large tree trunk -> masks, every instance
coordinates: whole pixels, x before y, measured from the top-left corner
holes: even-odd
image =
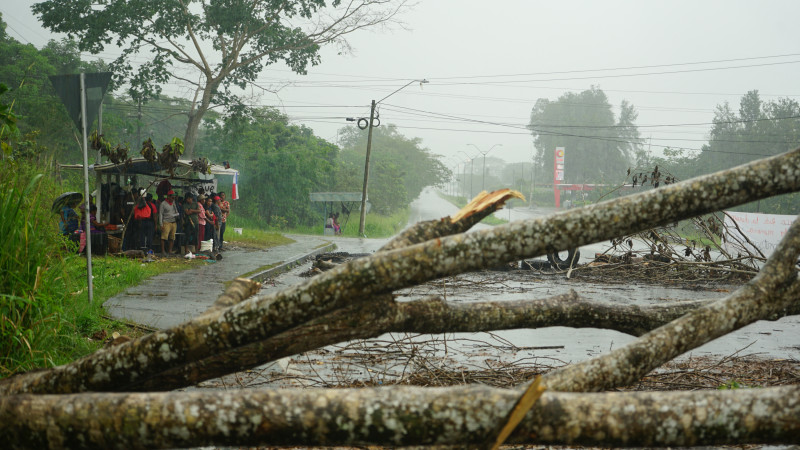
[[[201,124],[204,111],[195,110],[190,113],[184,138],[184,147],[185,151],[184,156],[189,159],[193,159],[194,151],[198,136],[199,125]]]
[[[397,387],[386,388],[338,389],[235,390],[224,392],[191,392],[136,394],[19,395],[0,398],[0,439],[11,448],[168,448],[212,445],[229,446],[286,446],[381,445],[398,446],[421,445],[475,445],[494,437],[519,393],[512,390],[476,386],[445,388]],[[800,388],[795,386],[749,390],[580,394],[546,392],[511,437],[511,442],[613,446],[682,446],[754,443],[787,444],[800,442]]]
[[[651,307],[643,318],[635,317],[643,309],[587,306],[573,293],[560,299],[514,303],[451,305],[437,298],[397,304],[390,292],[438,278],[609,239],[777,194],[800,190],[800,149],[779,156],[674,185],[538,219],[504,225],[487,231],[444,236],[461,230],[457,224],[423,224],[374,255],[354,260],[286,290],[241,301],[248,295],[249,286],[192,321],[89,356],[68,365],[0,380],[0,435],[21,445],[113,446],[254,445],[262,444],[313,445],[374,443],[391,445],[462,444],[490,439],[514,403],[520,391],[467,387],[439,390],[394,388],[350,391],[252,391],[233,393],[30,395],[176,388],[337,341],[370,336],[397,329],[433,332],[561,325],[610,326],[636,335],[658,326],[631,344],[600,357],[551,372],[543,378],[547,392],[512,438],[516,441],[608,445],[691,445],[742,442],[784,443],[798,441],[798,388],[692,394],[564,394],[551,391],[595,392],[633,383],[655,367],[693,348],[754,321],[797,313],[799,284],[795,265],[800,249],[800,223],[796,222],[757,277],[724,299],[677,309]],[[575,314],[593,314],[591,321]],[[22,408],[35,412],[21,417]]]

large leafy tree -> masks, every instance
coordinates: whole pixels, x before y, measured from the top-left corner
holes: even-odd
[[[621,107],[621,113],[618,120],[615,116],[604,92],[597,87],[578,93],[567,92],[557,100],[539,99],[532,110],[529,125],[538,154],[537,158],[543,162],[545,168],[554,166],[554,151],[556,147],[566,147],[565,174],[565,183],[581,183],[602,182],[625,173],[627,167],[639,153],[641,142],[638,130],[635,125],[637,114],[633,105],[623,100]]]
[[[450,178],[450,170],[427,148],[422,146],[422,141],[418,138],[408,138],[400,134],[395,126],[391,124],[374,128],[373,135],[370,168],[370,182],[368,188],[368,197],[376,212],[383,214],[390,214],[409,205],[428,186],[440,185]],[[361,130],[355,127],[349,127],[340,130],[339,142],[342,148],[340,163],[337,169],[336,184],[337,190],[359,192],[362,188],[367,136],[367,130]]]
[[[76,130],[65,109],[60,98],[56,94],[47,76],[108,70],[103,60],[89,61],[82,60],[76,42],[69,39],[52,40],[39,50],[32,45],[18,42],[5,32],[6,25],[0,17],[0,81],[10,88],[8,92],[0,95],[0,100],[12,106],[12,110],[18,117],[18,136],[20,145],[30,141],[33,135],[41,146],[45,147],[63,163],[80,158],[79,144],[75,136]],[[106,111],[103,118],[107,121],[113,114]],[[112,102],[113,98],[107,94],[105,102]]]
[[[732,167],[765,157],[775,155],[796,148],[800,139],[800,104],[794,99],[784,98],[766,102],[762,100],[757,90],[747,92],[741,99],[738,114],[727,102],[717,106],[708,144],[703,147],[693,166],[695,170],[685,175],[688,177]],[[744,206],[743,210],[789,214],[796,214],[800,208],[800,197],[796,194],[777,196],[761,202]]]
[[[800,104],[795,100],[786,98],[768,102],[762,101],[757,89],[747,93],[741,98],[738,115],[727,102],[717,106],[708,145],[704,146],[699,156],[698,167],[703,173],[735,166],[760,158],[784,152],[795,147],[800,140]]]
[[[33,5],[33,11],[39,15],[44,26],[54,31],[77,37],[81,51],[100,52],[110,45],[121,48],[123,53],[111,64],[117,82],[129,84],[129,94],[137,101],[144,101],[158,94],[164,84],[179,80],[192,85],[195,91],[192,108],[188,112],[188,123],[184,138],[187,154],[192,154],[200,124],[206,112],[215,105],[231,105],[241,101],[237,92],[255,80],[264,67],[281,61],[297,73],[305,73],[308,66],[320,63],[319,50],[323,44],[335,43],[347,48],[346,35],[359,29],[384,24],[391,20],[405,4],[405,0],[194,0],[106,0],[99,2],[88,0],[48,0]],[[134,67],[131,57],[142,52],[149,52],[146,63]]]
[[[241,173],[241,199],[237,204],[237,213],[274,226],[288,225],[292,226],[313,224],[320,218],[308,199],[311,192],[328,190],[333,178],[334,166],[338,150],[336,146],[314,135],[311,129],[303,126],[290,125],[286,116],[273,109],[266,108],[248,109],[239,110],[235,115],[219,118],[208,122],[209,135],[198,143],[198,148],[215,160],[225,159]]]
[[[0,95],[0,102],[8,104],[17,118],[18,133],[13,136],[6,136],[12,140],[24,140],[33,133],[37,133],[39,142],[60,153],[74,146],[73,129],[72,122],[68,117],[65,110],[46,76],[60,73],[59,68],[54,62],[53,52],[46,50],[37,50],[32,44],[22,44],[5,33],[6,25],[0,16],[0,74],[0,82],[6,85],[10,90]],[[77,54],[73,55],[64,54],[63,62],[70,57],[76,66],[80,60]],[[51,41],[46,48],[54,50],[61,45],[57,41]],[[64,120],[52,120],[60,117]]]

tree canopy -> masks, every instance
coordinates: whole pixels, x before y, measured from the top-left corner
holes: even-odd
[[[633,105],[625,101],[621,104],[619,118],[615,117],[606,95],[600,88],[592,87],[591,89],[578,93],[567,92],[555,101],[539,99],[532,110],[529,125],[539,157],[546,167],[553,167],[555,147],[566,147],[564,183],[584,183],[601,182],[622,173],[640,152],[641,139],[635,124],[637,114]]]
[[[450,170],[427,148],[423,147],[420,138],[408,138],[399,133],[396,126],[390,124],[373,128],[370,182],[368,189],[368,197],[375,210],[382,214],[390,214],[409,205],[422,191],[425,187],[442,184],[450,178]],[[342,148],[341,159],[338,167],[334,186],[336,190],[349,191],[360,191],[362,186],[367,137],[367,131],[354,127],[340,129],[339,142]]]
[[[309,194],[316,191],[327,190],[331,183],[338,151],[336,146],[314,135],[311,129],[303,126],[290,125],[286,116],[271,108],[244,109],[232,117],[221,117],[208,123],[208,136],[199,143],[202,152],[216,161],[226,160],[240,171],[242,199],[237,204],[237,214],[243,214],[266,224],[279,227],[283,225],[294,226],[312,224],[318,217],[309,200]]]
[[[761,158],[778,154],[797,147],[800,137],[800,105],[796,100],[789,98],[781,98],[770,101],[762,100],[757,90],[751,90],[741,97],[738,113],[728,102],[717,105],[707,144],[703,145],[699,153],[683,149],[665,149],[663,158],[659,157],[651,158],[649,165],[657,165],[668,171],[680,179],[685,179],[743,164]],[[756,203],[744,205],[736,209],[754,212],[766,212],[778,214],[796,214],[800,205],[800,197],[795,193],[765,199]]]
[[[197,137],[197,131],[206,112],[215,105],[233,105],[240,102],[239,89],[253,83],[265,66],[282,62],[297,73],[305,73],[309,65],[319,64],[321,46],[332,42],[347,48],[346,35],[363,28],[384,24],[391,20],[404,5],[405,0],[358,0],[342,4],[341,0],[110,0],[97,4],[87,0],[68,1],[46,0],[32,6],[46,28],[78,38],[79,50],[97,53],[109,46],[121,47],[123,53],[111,64],[117,83],[127,83],[131,98],[143,101],[158,95],[164,84],[179,81],[189,84],[194,90],[193,108],[188,112],[188,122],[184,140],[187,153],[191,156]],[[147,62],[137,66],[133,64],[132,57],[148,51]]]

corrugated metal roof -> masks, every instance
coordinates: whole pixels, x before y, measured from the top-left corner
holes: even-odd
[[[89,166],[89,170],[103,173],[106,172],[124,172],[130,175],[139,174],[162,174],[163,170],[157,162],[152,163],[141,157],[133,159],[126,169],[124,164],[105,163],[97,165],[95,164]],[[228,175],[232,176],[238,172],[238,170],[225,168],[224,166],[212,164],[210,167],[212,175]],[[201,178],[205,175],[192,172],[191,160],[179,160],[176,165],[182,171],[188,171],[197,175]],[[83,169],[83,164],[70,164],[66,165],[61,165],[62,168],[72,170]],[[168,176],[164,172],[163,176]]]

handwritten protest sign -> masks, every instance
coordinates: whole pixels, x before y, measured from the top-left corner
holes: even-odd
[[[779,215],[726,211],[725,224],[729,234],[725,247],[728,252],[737,253],[733,243],[737,242],[736,229],[736,224],[742,234],[748,238],[765,256],[769,256],[786,233],[788,228],[795,219],[793,215]],[[755,253],[755,250],[740,237],[738,238],[748,251]]]

